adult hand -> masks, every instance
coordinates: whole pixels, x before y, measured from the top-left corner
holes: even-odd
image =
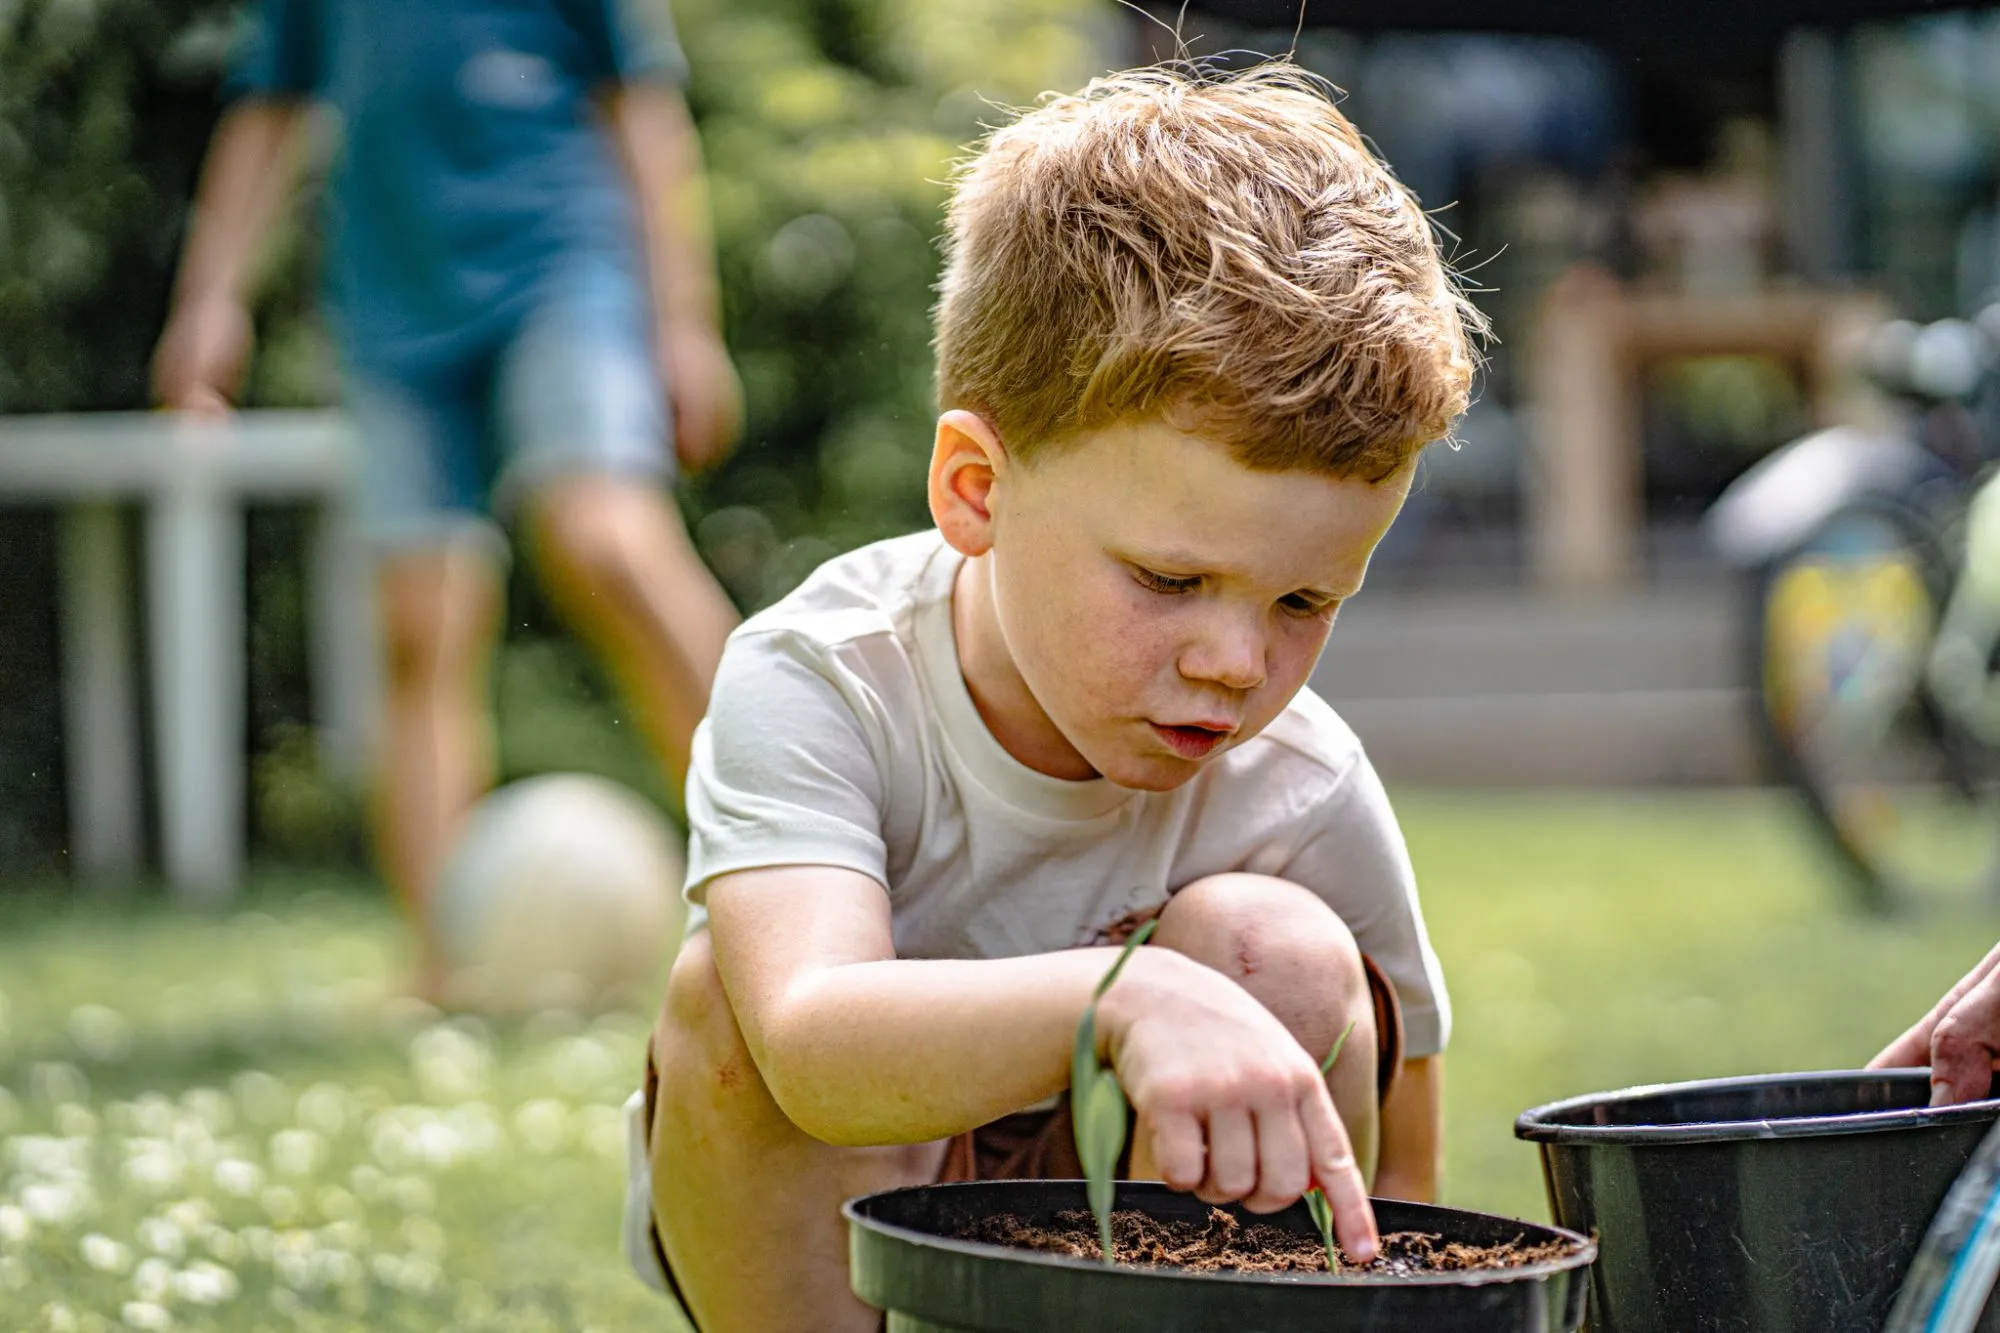
[[[152,381],[155,398],[162,406],[208,416],[229,414],[252,345],[253,329],[250,314],[240,301],[227,297],[214,297],[176,304],[161,338],[153,360]]]
[[[656,336],[668,400],[671,405],[676,452],[684,470],[697,472],[722,460],[735,443],[742,424],[743,400],[740,381],[720,336],[708,324],[664,322]]]
[[[1166,950],[1143,950],[1099,1005],[1112,1063],[1142,1124],[1151,1126],[1154,1161],[1165,1183],[1214,1204],[1240,1200],[1253,1211],[1268,1212],[1290,1205],[1316,1184],[1332,1207],[1338,1239],[1349,1254],[1364,1262],[1374,1257],[1379,1244],[1365,1184],[1320,1070],[1301,1045],[1267,1008],[1225,975]]]
[[[1933,1106],[1945,1106],[1983,1099],[1992,1094],[1994,1070],[2000,1063],[2000,945],[1996,947],[1922,1019],[1878,1054],[1868,1065],[1869,1069],[1930,1065]]]

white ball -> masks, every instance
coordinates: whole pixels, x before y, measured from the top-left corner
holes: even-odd
[[[470,812],[427,906],[454,1002],[490,1012],[515,1014],[549,1008],[590,1009],[623,1003],[651,1004],[681,936],[685,915],[681,894],[685,865],[682,839],[653,805],[619,783],[587,774],[549,774],[512,783],[489,794]]]

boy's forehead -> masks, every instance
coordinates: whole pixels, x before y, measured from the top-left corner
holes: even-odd
[[[1149,561],[1169,572],[1197,572],[1318,587],[1336,596],[1358,589],[1370,553],[1399,508],[1410,481],[1407,474],[1374,483],[1303,471],[1274,472],[1247,467],[1220,443],[1161,422],[1124,423],[1079,437],[1061,456],[1048,480],[1060,490],[1063,506],[1126,557]]]

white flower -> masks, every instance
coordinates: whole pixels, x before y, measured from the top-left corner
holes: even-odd
[[[57,1107],[54,1118],[58,1131],[64,1136],[80,1139],[89,1139],[97,1134],[99,1127],[98,1117],[85,1106],[78,1103],[70,1102]]]
[[[239,1280],[234,1272],[217,1264],[201,1261],[174,1275],[174,1292],[180,1299],[191,1304],[206,1306],[219,1305],[235,1299],[241,1290]]]
[[[290,1096],[285,1084],[267,1072],[260,1070],[250,1070],[237,1075],[231,1082],[232,1095],[247,1119],[258,1124],[274,1124],[282,1121],[289,1114]]]
[[[95,1198],[88,1186],[65,1182],[32,1184],[22,1189],[19,1198],[21,1208],[32,1221],[56,1227],[67,1226],[79,1220],[95,1207]]]
[[[178,1260],[185,1252],[186,1235],[180,1226],[165,1217],[150,1217],[141,1221],[138,1228],[138,1239],[143,1246],[155,1254]]]
[[[139,1299],[146,1302],[162,1302],[169,1296],[173,1287],[174,1267],[164,1259],[154,1256],[141,1261],[134,1272],[134,1290]]]
[[[416,1175],[406,1175],[396,1178],[392,1187],[393,1198],[397,1205],[407,1213],[431,1212],[436,1206],[436,1190],[427,1179]]]
[[[594,1035],[581,1035],[565,1039],[557,1045],[550,1059],[550,1071],[558,1087],[574,1095],[587,1095],[595,1091],[608,1080],[628,1073],[625,1063]]]
[[[493,1055],[479,1028],[467,1020],[461,1019],[435,1025],[418,1034],[410,1043],[410,1059],[424,1100],[437,1104],[453,1104],[484,1095],[493,1065]]]
[[[579,1108],[575,1117],[580,1141],[598,1157],[611,1162],[623,1162],[627,1147],[627,1127],[622,1109],[602,1104],[592,1104]]]
[[[203,1233],[203,1243],[214,1259],[225,1265],[232,1266],[242,1262],[247,1250],[244,1238],[222,1226],[211,1226]]]
[[[174,1104],[159,1092],[149,1092],[141,1096],[133,1106],[132,1115],[137,1128],[150,1137],[164,1139],[171,1135],[176,1119]]]
[[[308,1176],[315,1173],[323,1153],[324,1142],[318,1134],[309,1129],[289,1129],[272,1136],[269,1155],[273,1168],[281,1174],[295,1176]]]
[[[125,1059],[131,1052],[134,1042],[132,1026],[124,1016],[104,1005],[86,1004],[74,1009],[69,1016],[66,1026],[72,1042],[85,1057],[99,1062],[115,1062]]]
[[[30,1066],[28,1075],[31,1098],[52,1106],[68,1103],[87,1103],[90,1098],[90,1084],[83,1071],[73,1064],[65,1062],[40,1062]]]
[[[430,1166],[440,1169],[451,1166],[465,1154],[466,1144],[463,1138],[451,1124],[441,1119],[427,1118],[416,1128],[415,1143],[418,1155]]]
[[[188,1198],[168,1206],[162,1213],[163,1217],[187,1236],[202,1232],[214,1219],[214,1207],[206,1198]]]
[[[354,1194],[363,1201],[375,1201],[383,1197],[388,1187],[388,1179],[380,1169],[373,1165],[364,1163],[355,1167],[350,1173],[349,1185]]]
[[[182,1108],[201,1122],[211,1134],[226,1134],[234,1125],[236,1117],[235,1105],[231,1098],[215,1088],[197,1087],[183,1093],[180,1100]]]
[[[50,1333],[77,1333],[81,1326],[78,1318],[73,1309],[64,1302],[50,1302],[44,1306],[41,1312],[42,1319]]]
[[[399,1230],[403,1241],[414,1253],[433,1259],[442,1259],[446,1246],[446,1236],[443,1228],[429,1218],[412,1217],[405,1220]]]
[[[570,1130],[570,1114],[567,1105],[553,1098],[543,1098],[527,1102],[514,1113],[513,1122],[516,1135],[530,1151],[542,1155],[552,1155],[560,1151],[568,1141]]]
[[[270,1262],[276,1249],[276,1235],[268,1228],[254,1225],[243,1228],[239,1234],[242,1242],[254,1258],[262,1262]]]
[[[33,1232],[33,1223],[22,1208],[14,1204],[0,1205],[0,1244],[17,1245],[26,1241]]]
[[[321,1249],[315,1252],[310,1260],[313,1280],[317,1286],[339,1288],[357,1285],[365,1279],[366,1269],[355,1255],[346,1251]]]
[[[131,1265],[132,1256],[129,1247],[100,1233],[93,1232],[84,1236],[80,1243],[80,1251],[85,1264],[98,1271],[117,1274],[125,1272]]]
[[[320,1191],[317,1198],[318,1211],[323,1217],[335,1221],[360,1219],[365,1213],[365,1209],[359,1200],[350,1192],[338,1186],[328,1186]]]
[[[124,1304],[121,1309],[121,1319],[129,1327],[154,1333],[172,1328],[173,1318],[169,1311],[161,1305],[148,1301],[131,1301]]]
[[[255,1194],[262,1188],[263,1170],[256,1164],[240,1158],[226,1158],[217,1162],[213,1170],[213,1178],[217,1188],[230,1195],[247,1198]]]
[[[356,1250],[366,1247],[369,1237],[369,1231],[361,1222],[351,1219],[343,1219],[331,1223],[320,1229],[319,1233],[325,1245],[333,1249]]]
[[[447,1115],[447,1121],[460,1140],[464,1155],[475,1158],[487,1157],[505,1147],[505,1128],[499,1114],[491,1104],[483,1101],[470,1101],[453,1108]]]
[[[166,1193],[180,1186],[185,1175],[187,1163],[184,1153],[173,1143],[163,1138],[128,1138],[123,1144],[126,1157],[122,1170],[124,1180],[138,1190],[158,1194]]]
[[[282,1225],[295,1221],[301,1212],[301,1202],[296,1192],[285,1186],[273,1186],[264,1190],[260,1196],[260,1203],[264,1212],[275,1222]]]
[[[353,1099],[345,1088],[329,1082],[321,1082],[311,1086],[300,1096],[297,1105],[297,1119],[301,1125],[330,1139],[336,1139],[345,1131],[351,1115]]]

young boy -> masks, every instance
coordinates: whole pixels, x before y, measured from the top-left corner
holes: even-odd
[[[703,1333],[873,1330],[879,1319],[849,1294],[840,1201],[873,1190],[946,1179],[1077,1174],[1063,1094],[1075,1025],[1122,938],[1149,916],[1159,927],[1104,998],[1097,1030],[1138,1117],[1126,1174],[1271,1211],[1324,1186],[1350,1253],[1375,1247],[1366,1192],[1427,1199],[1438,1175],[1439,1061],[1449,1014],[1394,815],[1354,735],[1302,685],[1405,495],[1417,456],[1465,407],[1478,321],[1441,263],[1428,220],[1316,84],[1289,65],[1233,75],[1157,69],[1121,74],[1049,102],[991,135],[957,182],[936,324],[941,404],[928,487],[936,529],[841,556],[732,636],[695,749],[689,882],[698,924],[677,961],[654,1039],[626,1238],[642,1271],[677,1292]],[[1316,1067],[1350,1020],[1355,1033],[1325,1080]]]
[[[155,389],[164,406],[211,414],[228,410],[250,347],[249,262],[285,195],[291,159],[315,101],[333,112],[342,144],[328,188],[328,302],[362,454],[360,517],[378,552],[386,689],[379,802],[381,861],[416,919],[463,814],[493,780],[486,667],[500,623],[502,585],[492,513],[519,516],[551,598],[613,669],[670,779],[678,786],[734,609],[700,561],[668,493],[676,459],[695,467],[727,447],[737,413],[735,378],[722,344],[696,143],[677,85],[685,67],[662,3],[645,24],[624,0],[259,0],[204,173],[171,314],[155,359]],[[421,990],[440,991],[445,977],[424,931]]]

